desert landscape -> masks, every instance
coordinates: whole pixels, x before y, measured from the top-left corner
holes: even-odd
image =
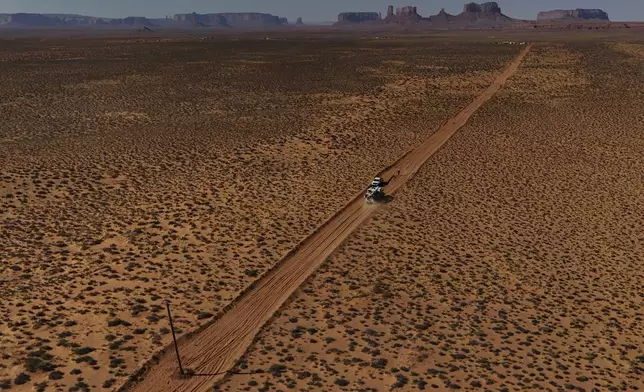
[[[0,85],[0,159],[2,163],[0,255],[0,389],[23,391],[152,390],[405,390],[642,390],[643,194],[643,90],[644,43],[634,38],[577,35],[574,39],[514,35],[401,33],[285,32],[212,35],[4,38],[0,67],[9,82]],[[277,312],[253,321],[229,357],[208,359],[222,345],[208,338],[223,322],[257,315],[252,293],[267,286]],[[336,219],[379,172],[393,177],[396,167],[403,171],[388,189],[394,198],[386,205],[356,206],[359,220],[344,223]],[[272,279],[317,235],[326,232],[330,239],[314,252],[322,267],[304,253],[296,279]],[[182,378],[175,366],[165,300],[171,301],[175,328],[189,373]],[[502,44],[511,39],[532,45]]]
[[[238,366],[251,374],[230,376],[216,390],[433,390],[634,391],[644,389],[642,345],[643,239],[641,216],[643,210],[641,93],[642,44],[585,44],[538,44],[529,52],[521,69],[495,98],[475,114],[473,120],[451,139],[396,196],[395,201],[380,209],[369,223],[360,228],[296,294],[265,329]]]

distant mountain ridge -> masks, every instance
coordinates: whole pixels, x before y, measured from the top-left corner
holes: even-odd
[[[51,14],[29,13],[0,14],[0,27],[11,28],[63,27],[164,27],[168,28],[195,27],[230,27],[251,28],[276,27],[288,24],[288,19],[270,14],[250,12],[246,13],[178,14],[171,18],[157,19],[133,16],[124,18],[108,18],[71,14]]]
[[[134,26],[138,25],[147,26],[154,26],[153,20],[143,17],[107,18],[70,14],[48,14],[26,13],[17,13],[15,14],[0,14],[0,26],[11,27],[41,27],[64,26],[107,26]]]
[[[406,6],[394,9],[390,4],[385,17],[381,12],[341,12],[337,18],[337,22],[319,23],[306,23],[310,26],[319,25],[351,26],[356,25],[374,26],[391,25],[416,26],[420,28],[438,29],[503,28],[509,27],[530,28],[541,28],[545,26],[558,26],[564,23],[592,23],[594,28],[597,22],[607,22],[609,27],[618,25],[611,23],[606,12],[600,9],[583,9],[565,10],[559,9],[540,12],[535,20],[520,20],[504,15],[496,1],[482,3],[468,3],[463,6],[463,11],[456,15],[448,14],[443,8],[438,14],[425,17],[419,15],[415,6]],[[295,24],[289,25],[288,19],[271,14],[254,12],[210,13],[200,14],[194,13],[177,13],[173,17],[159,18],[150,18],[138,16],[132,16],[124,18],[108,18],[74,14],[50,13],[26,13],[0,14],[0,29],[61,28],[118,28],[123,29],[134,28],[138,30],[163,29],[191,29],[195,28],[214,29],[229,29],[233,28],[252,29],[262,29],[289,26],[301,26],[305,23],[299,18]]]

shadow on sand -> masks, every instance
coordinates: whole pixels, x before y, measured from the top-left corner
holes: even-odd
[[[371,202],[367,202],[367,204],[372,205],[388,204],[389,203],[394,200],[394,197],[391,195],[385,195],[383,198],[376,200],[370,203]]]

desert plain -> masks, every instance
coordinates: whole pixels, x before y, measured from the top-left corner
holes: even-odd
[[[178,339],[196,339],[243,295],[366,187],[374,176],[428,138],[486,90],[526,46],[502,44],[507,40],[531,42],[515,73],[382,205],[373,206],[369,216],[291,296],[269,320],[226,374],[199,390],[244,391],[536,390],[634,391],[644,389],[644,311],[644,41],[635,36],[551,35],[492,37],[491,33],[408,34],[310,33],[175,36],[2,38],[0,100],[0,299],[0,389],[20,391],[170,390],[146,376],[155,356],[172,342],[164,301],[170,301]],[[169,377],[182,384],[177,369]]]

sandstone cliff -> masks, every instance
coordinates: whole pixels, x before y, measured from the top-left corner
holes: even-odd
[[[401,8],[397,8],[395,14],[393,14],[393,6],[389,6],[385,20],[386,23],[409,24],[415,24],[423,21],[423,18],[418,14],[416,6],[406,6]]]
[[[44,15],[40,14],[20,13],[14,14],[5,14],[1,20],[3,25],[28,26],[53,26],[57,24],[55,20]]]
[[[232,27],[251,28],[280,26],[283,24],[279,17],[271,14],[259,13],[221,13],[217,15],[223,16],[226,20],[227,24]]]
[[[110,25],[117,26],[153,26],[154,24],[148,19],[144,17],[127,17],[122,19],[111,19],[109,22]]]
[[[431,15],[428,20],[434,24],[439,25],[447,23],[452,22],[455,20],[455,16],[448,13],[443,9],[441,9],[439,13],[435,15]]]
[[[289,20],[271,14],[257,13],[216,13],[202,14],[190,13],[188,14],[178,14],[174,15],[173,20],[177,23],[186,26],[191,24],[199,26],[214,27],[228,27],[251,28],[272,27],[281,26],[287,24]]]
[[[180,25],[189,26],[228,26],[227,23],[226,18],[218,14],[203,14],[191,13],[189,14],[178,14],[174,15],[173,20]]]
[[[487,2],[481,4],[473,3],[469,3],[464,5],[463,12],[480,13],[501,13],[501,9],[496,2]]]
[[[544,12],[540,12],[537,17],[537,20],[545,20],[568,19],[595,20],[609,21],[608,14],[600,9],[577,9],[573,10],[553,10]]]
[[[463,24],[465,23],[476,24],[505,24],[511,22],[513,19],[503,14],[500,8],[496,2],[487,2],[482,4],[472,3],[464,4],[463,12],[455,17],[454,20]]]

